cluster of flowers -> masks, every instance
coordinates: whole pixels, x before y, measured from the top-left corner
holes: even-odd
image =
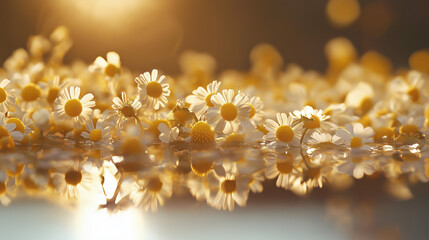
[[[36,36],[30,38],[27,50],[18,49],[5,62],[0,72],[0,148],[0,201],[6,206],[13,198],[24,194],[68,201],[91,201],[103,208],[118,210],[132,204],[154,211],[175,193],[189,192],[199,201],[204,201],[216,209],[233,210],[235,205],[245,206],[250,192],[261,193],[265,179],[276,179],[276,186],[303,196],[315,188],[320,188],[326,184],[347,186],[366,175],[383,175],[387,181],[396,182],[403,187],[416,182],[427,182],[429,177],[429,151],[425,148],[429,119],[427,74],[421,72],[406,70],[393,77],[386,70],[387,60],[377,53],[364,56],[366,60],[357,61],[353,47],[344,39],[335,39],[328,44],[327,53],[330,66],[326,77],[314,72],[305,72],[293,64],[282,71],[282,58],[272,46],[260,45],[251,50],[252,69],[248,72],[228,70],[219,76],[220,81],[212,81],[215,63],[211,56],[192,52],[185,53],[180,60],[183,73],[176,78],[162,75],[156,69],[136,76],[121,66],[120,56],[114,52],[107,53],[106,59],[99,57],[89,66],[79,61],[69,66],[62,64],[62,59],[72,44],[67,29],[61,26],[48,38]]]

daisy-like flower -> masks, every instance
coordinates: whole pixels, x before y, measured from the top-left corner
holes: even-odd
[[[63,172],[57,172],[53,174],[53,183],[56,191],[60,193],[64,197],[67,199],[78,199],[84,194],[91,190],[96,190],[91,188],[91,186],[94,182],[93,176],[90,172],[86,171],[83,167],[76,165],[67,169]]]
[[[7,172],[0,171],[0,203],[4,206],[6,206],[10,204],[11,202],[11,195],[10,197],[11,189],[15,188],[13,181],[10,180],[6,173]]]
[[[108,125],[104,124],[103,120],[99,119],[97,121],[95,127],[94,125],[94,121],[90,118],[87,122],[86,127],[86,131],[82,132],[81,136],[87,139],[87,143],[98,144],[104,144],[109,143],[109,142],[111,138],[110,132],[110,128]]]
[[[145,72],[135,79],[135,81],[138,85],[139,94],[141,102],[147,106],[152,107],[156,110],[160,109],[160,108],[165,106],[167,102],[167,98],[170,94],[169,86],[166,82],[166,79],[164,75],[161,75],[158,80],[158,70],[154,69],[151,74],[149,72]]]
[[[314,148],[322,151],[326,151],[334,148],[344,143],[343,139],[336,135],[332,135],[328,133],[325,133],[316,131],[312,133],[311,137],[308,141],[309,145]]]
[[[8,122],[4,115],[0,115],[0,138],[1,144],[0,148],[3,149],[13,149],[15,145],[15,142],[19,142],[22,141],[24,137],[23,133],[24,131],[25,133],[25,128],[23,125],[19,127],[18,131],[17,126],[14,122]],[[19,131],[19,130],[24,130],[23,132]]]
[[[12,104],[15,103],[15,91],[10,83],[10,80],[6,79],[5,79],[0,82],[0,112],[7,112]]]
[[[372,159],[368,158],[364,153],[361,148],[354,148],[346,158],[344,162],[337,167],[338,171],[339,171],[345,174],[355,177],[356,179],[360,179],[365,175],[370,175],[374,173],[376,171],[377,167],[377,162]]]
[[[251,127],[249,116],[251,108],[248,103],[248,98],[245,94],[241,93],[235,94],[234,90],[230,89],[226,90],[226,89],[221,92],[216,94],[211,97],[211,101],[214,106],[209,108],[206,115],[207,117],[207,122],[214,127],[214,131],[217,132],[227,134],[234,132],[238,132],[239,128],[244,128]]]
[[[277,177],[276,186],[281,187],[285,189],[289,189],[294,183],[298,178],[300,173],[295,166],[295,162],[297,162],[300,160],[294,156],[298,156],[298,154],[294,154],[291,152],[283,152],[279,153],[273,152],[265,154],[264,159],[266,166],[265,170],[265,174],[268,179],[273,179]]]
[[[152,174],[139,180],[133,184],[132,189],[130,195],[131,200],[133,201],[135,205],[143,207],[145,211],[152,210],[150,211],[157,212],[158,206],[163,206],[166,199],[171,197],[173,188],[171,176],[167,173],[159,173],[157,174]]]
[[[31,123],[29,119],[25,118],[23,118],[24,120],[19,119],[21,118],[15,117],[9,117],[4,119],[5,124],[15,124],[15,128],[13,131],[19,132],[22,134],[14,133],[13,132],[12,137],[16,142],[20,142],[26,139],[27,137],[27,141],[31,132],[31,130],[29,126]]]
[[[341,128],[337,129],[336,134],[338,136],[345,141],[345,142],[350,148],[355,149],[369,150],[372,148],[369,146],[365,144],[371,143],[373,142],[374,130],[370,127],[365,127],[360,123],[351,123],[353,124],[348,124],[344,127],[346,128]]]
[[[218,139],[223,147],[234,147],[251,146],[256,143],[260,141],[264,135],[262,132],[257,129],[253,128],[243,128],[238,131],[239,132],[234,132],[228,135],[223,138]]]
[[[225,176],[217,176],[217,186],[210,195],[208,202],[208,204],[217,209],[221,210],[219,209],[232,211],[236,202],[238,206],[245,207],[249,192],[249,178],[243,175],[239,175],[235,167],[232,167],[227,169]],[[234,163],[229,165],[235,165]],[[214,183],[211,184],[215,185]]]
[[[322,128],[323,129],[330,129],[332,128],[332,124],[325,121],[326,120],[330,118],[324,114],[322,110],[318,109],[314,109],[310,106],[306,106],[301,110],[297,110],[293,112],[293,116],[301,120],[303,124],[303,128],[312,129]]]
[[[269,131],[263,138],[267,141],[271,141],[281,145],[286,145],[290,144],[295,145],[299,145],[299,139],[301,136],[299,129],[299,125],[294,123],[295,118],[291,115],[288,116],[286,113],[277,113],[277,122],[273,120],[269,119],[266,120],[265,128]]]
[[[393,80],[390,85],[390,88],[393,93],[394,94],[398,95],[404,99],[404,100],[408,100],[414,103],[418,102],[424,99],[423,87],[425,82],[420,72],[414,71],[410,71],[407,76],[405,80],[403,77],[398,77]]]
[[[25,73],[25,75],[20,76],[18,82],[20,86],[19,93],[21,99],[20,100],[22,101],[20,106],[24,109],[29,109],[35,105],[42,95],[42,91],[39,85],[32,82],[29,75]]]
[[[199,120],[205,112],[206,112],[209,107],[213,107],[214,106],[212,102],[211,103],[211,98],[214,94],[218,93],[219,87],[220,89],[221,82],[217,81],[213,81],[212,83],[208,84],[206,89],[202,88],[204,87],[199,87],[191,93],[193,94],[186,97],[186,102],[190,104],[189,108],[192,113],[193,111]]]
[[[66,87],[67,83],[67,81],[62,81],[64,82],[60,83],[60,78],[59,76],[55,76],[53,79],[52,84],[49,88],[47,92],[46,99],[49,104],[54,104],[55,100],[59,97],[60,92]]]
[[[253,96],[249,98],[249,103],[248,103],[251,109],[249,112],[249,115],[250,121],[254,127],[257,127],[258,124],[260,124],[263,118],[264,111],[263,113],[264,104],[260,98],[261,97]]]
[[[85,124],[88,120],[92,112],[91,107],[95,107],[95,102],[91,100],[95,97],[90,93],[86,94],[80,99],[79,99],[81,91],[79,87],[70,87],[70,89],[65,89],[61,92],[60,97],[56,100],[55,109],[55,113],[61,118],[71,118],[76,125],[80,124],[81,125]]]
[[[107,61],[102,57],[101,56],[97,57],[93,63],[89,68],[90,73],[91,72],[101,72],[105,74],[107,80],[110,80],[114,78],[118,77],[121,71],[121,63],[119,55],[115,52],[111,51],[113,52],[108,52],[106,56]]]
[[[139,96],[137,96],[134,100],[128,99],[126,93],[122,91],[122,99],[116,97],[113,99],[113,103],[112,108],[116,110],[113,112],[116,117],[116,125],[121,126],[123,121],[129,119],[133,118],[137,118],[137,111],[141,108],[142,104],[139,100]]]
[[[167,144],[175,141],[179,138],[178,137],[180,131],[178,127],[174,127],[170,129],[165,123],[161,123],[158,125],[158,129],[160,132],[159,138],[162,142]]]

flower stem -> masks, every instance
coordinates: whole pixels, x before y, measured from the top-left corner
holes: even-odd
[[[300,153],[302,157],[304,163],[307,168],[310,169],[312,168],[309,163],[306,155],[304,154],[303,149],[303,143],[305,136],[308,131],[308,127],[307,129],[306,127],[301,137],[300,142]]]

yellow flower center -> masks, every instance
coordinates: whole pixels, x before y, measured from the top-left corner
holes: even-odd
[[[292,141],[294,137],[294,133],[293,129],[290,126],[284,125],[278,127],[276,133],[276,137],[279,141],[284,142],[288,142]]]
[[[116,75],[120,72],[120,69],[113,64],[108,64],[104,70],[104,72],[107,76],[112,77],[114,77]]]
[[[1,88],[0,86],[0,103],[4,103],[2,102],[6,101],[7,97],[7,93],[4,88]]]
[[[352,157],[352,162],[356,164],[358,164],[362,162],[363,160],[363,158],[361,157]]]
[[[22,89],[21,94],[22,99],[26,102],[29,102],[37,100],[41,95],[41,91],[40,87],[32,83],[31,83],[27,85]]]
[[[221,184],[221,189],[224,193],[229,194],[230,194],[236,191],[237,187],[237,184],[235,180],[224,180]]]
[[[136,114],[134,108],[131,106],[127,105],[125,106],[120,109],[120,113],[124,116],[128,118],[134,117]]]
[[[98,142],[102,140],[102,131],[99,129],[94,129],[90,132],[89,137],[89,139],[94,142]]]
[[[197,158],[199,159],[192,159],[191,163],[191,167],[194,173],[199,176],[203,176],[207,174],[213,166],[213,161],[209,159],[201,158]]]
[[[420,93],[418,89],[414,86],[413,86],[409,88],[407,92],[408,95],[413,102],[417,102],[420,98]]]
[[[80,182],[81,184],[82,178],[82,173],[76,170],[70,170],[65,173],[65,182],[70,185],[77,186]]]
[[[51,87],[49,90],[46,98],[48,103],[53,104],[56,99],[59,95],[60,91],[57,87]]]
[[[191,141],[194,143],[213,143],[215,140],[215,135],[209,124],[205,122],[200,121],[195,124],[191,129],[190,138],[191,136]]]
[[[136,138],[130,138],[128,139],[127,139],[122,143],[121,148],[122,154],[127,155],[132,155],[136,154],[141,153],[143,149],[142,148],[141,142]]]
[[[256,111],[253,105],[249,104],[250,108],[251,108],[249,112],[249,118],[253,118],[256,113]]]
[[[0,196],[4,195],[6,192],[6,186],[5,182],[0,182]]]
[[[159,192],[162,188],[163,184],[161,180],[160,181],[159,177],[156,177],[152,178],[148,181],[147,188],[149,191],[154,193]]]
[[[152,81],[147,84],[147,92],[148,96],[149,96],[153,98],[158,98],[162,95],[162,91],[163,91],[162,87],[160,83],[156,81]]]
[[[419,128],[415,125],[403,125],[402,127],[401,125],[399,132],[400,130],[400,133],[407,135],[411,135],[415,134],[419,132]]]
[[[80,115],[83,109],[83,107],[81,103],[78,99],[71,99],[66,102],[64,107],[66,114],[70,116],[71,117],[75,117]]]
[[[385,127],[383,127],[375,130],[374,139],[377,140],[384,138],[391,139],[393,139],[394,135],[394,133],[392,129]]]
[[[7,119],[7,123],[14,123],[16,126],[15,130],[20,132],[23,133],[24,133],[25,129],[25,127],[22,121],[19,119],[15,117],[14,117]]]
[[[320,126],[320,120],[318,116],[312,115],[312,117],[310,118],[302,117],[304,128],[312,129],[319,128]]]
[[[212,102],[211,101],[211,97],[215,94],[217,93],[211,93],[209,94],[208,94],[205,100],[206,104],[208,107],[212,107],[214,106]]]
[[[288,174],[292,171],[293,167],[293,161],[287,160],[285,161],[280,161],[276,162],[276,166],[279,173],[284,174]]]
[[[362,146],[362,139],[358,137],[353,137],[351,138],[350,147],[353,148],[358,148]]]
[[[226,103],[221,106],[221,112],[220,110],[221,116],[222,118],[228,121],[232,121],[237,118],[238,111],[237,107],[234,104],[230,103]]]
[[[10,137],[10,134],[5,127],[1,126],[0,127],[0,138],[9,137]]]
[[[225,140],[225,143],[229,145],[240,144],[244,143],[244,141],[245,139],[243,134],[235,133],[231,133],[233,134],[228,135]]]

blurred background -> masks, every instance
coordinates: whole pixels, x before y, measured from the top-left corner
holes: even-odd
[[[395,68],[408,67],[408,57],[416,50],[429,47],[429,1],[425,0],[351,0],[311,1],[277,0],[266,1],[258,0],[213,1],[185,0],[66,0],[59,1],[40,0],[17,0],[11,1],[1,0],[0,15],[0,62],[4,61],[16,48],[25,47],[29,36],[42,33],[47,36],[60,24],[69,27],[74,44],[66,59],[66,63],[78,58],[90,63],[98,56],[104,56],[107,51],[115,50],[120,54],[123,65],[134,71],[143,72],[156,67],[173,76],[180,71],[178,58],[186,49],[212,54],[217,61],[217,72],[232,68],[246,71],[249,67],[249,53],[256,44],[267,42],[276,47],[284,58],[285,63],[296,63],[307,69],[322,71],[326,70],[327,62],[324,55],[324,46],[332,38],[342,36],[350,38],[360,54],[370,50],[376,50],[391,59]]]

